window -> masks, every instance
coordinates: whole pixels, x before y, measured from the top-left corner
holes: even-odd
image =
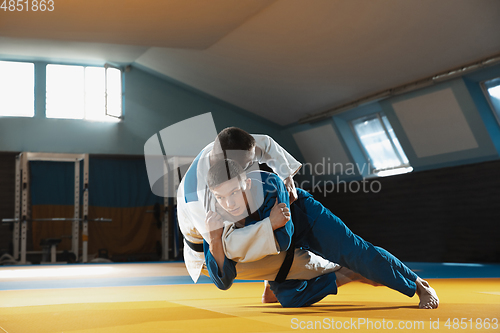
[[[500,77],[499,77],[482,83],[483,90],[484,90],[486,94],[491,107],[494,112],[496,117],[500,124]]]
[[[47,118],[81,119],[101,121],[116,121],[122,116],[121,71],[115,68],[92,67],[61,65],[47,65],[46,82],[46,114]]]
[[[0,116],[34,117],[34,63],[0,61]]]
[[[409,161],[404,152],[386,116],[382,114],[377,114],[360,118],[352,121],[351,124],[354,132],[362,147],[367,158],[374,169],[374,175],[381,176],[386,176],[410,172],[414,169],[409,165]]]

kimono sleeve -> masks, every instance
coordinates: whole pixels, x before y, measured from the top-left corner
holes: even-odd
[[[276,198],[278,203],[285,203],[290,210],[289,196],[282,180],[274,174],[268,174],[268,176],[265,180],[265,196],[264,203],[261,209],[261,218],[265,218],[269,217],[272,209],[276,203]],[[278,244],[279,251],[286,251],[289,247],[291,243],[291,239],[294,233],[294,226],[291,216],[290,219],[283,227],[274,230],[274,235]]]
[[[203,245],[206,265],[209,273],[210,278],[217,287],[222,290],[228,290],[232,285],[235,278],[237,274],[235,265],[237,264],[225,256],[223,266],[221,270],[221,275],[219,272],[219,267],[209,248],[209,244],[204,240]]]
[[[262,150],[262,155],[258,156],[259,163],[265,163],[272,168],[275,173],[279,175],[282,180],[290,176],[294,176],[303,165],[299,162],[273,139],[267,135],[252,134],[252,135],[256,141],[256,146]]]

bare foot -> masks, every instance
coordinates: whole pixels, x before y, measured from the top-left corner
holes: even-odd
[[[278,302],[278,300],[271,289],[269,284],[266,280],[265,283],[265,287],[264,292],[262,296],[262,303],[274,303]]]
[[[420,299],[419,308],[424,309],[436,309],[439,305],[439,299],[434,289],[430,286],[428,282],[418,277],[416,281],[417,288],[416,292]]]

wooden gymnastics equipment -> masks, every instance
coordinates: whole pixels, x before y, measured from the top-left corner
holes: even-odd
[[[26,254],[28,221],[72,221],[72,252],[78,260],[79,248],[79,236],[80,222],[82,222],[82,262],[87,262],[88,258],[88,236],[89,180],[89,154],[83,154],[40,153],[27,152],[22,152],[16,158],[15,195],[15,210],[14,219],[2,219],[2,223],[14,223],[13,238],[13,256],[15,260],[19,260],[19,264],[26,264]],[[73,162],[75,164],[74,201],[74,214],[73,218],[50,218],[30,219],[31,213],[29,205],[29,192],[30,188],[29,167],[29,161]],[[83,201],[82,205],[83,217],[80,219],[80,161],[83,161]],[[49,241],[48,245],[51,246],[51,261],[55,261],[55,247],[58,242]],[[110,219],[98,218],[91,221],[97,221],[110,222]],[[38,253],[41,251],[33,251],[32,253]]]

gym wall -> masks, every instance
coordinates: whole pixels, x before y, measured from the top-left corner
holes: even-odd
[[[500,199],[500,178],[497,173],[500,168],[500,160],[430,170],[376,179],[380,184],[380,192],[372,193],[342,191],[330,193],[326,196],[316,194],[315,197],[344,221],[353,231],[367,240],[388,250],[404,261],[435,262],[500,262],[500,229],[498,225],[500,214],[498,203]]]
[[[338,163],[345,165],[352,164],[361,170],[368,161],[349,124],[354,119],[381,112],[387,116],[414,170],[410,173],[384,178],[367,179],[368,194],[362,190],[356,191],[358,184],[368,175],[365,171],[347,174],[330,172],[325,175],[318,174],[318,170],[308,171],[299,181],[312,191],[314,196],[341,218],[356,232],[366,239],[395,253],[399,258],[410,261],[461,262],[500,262],[499,222],[500,180],[497,173],[500,168],[500,126],[493,113],[480,86],[480,82],[500,76],[500,65],[475,72],[469,75],[356,108],[317,123],[296,126],[289,129],[303,154],[306,162],[327,164]],[[337,187],[329,186],[330,193],[320,192],[324,187],[313,187],[321,181],[322,186],[328,180]],[[344,185],[343,181],[354,184],[351,190]],[[369,187],[373,183],[376,194]]]

